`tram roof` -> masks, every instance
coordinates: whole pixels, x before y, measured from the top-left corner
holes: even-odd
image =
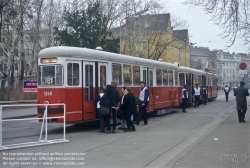
[[[156,67],[169,69],[178,70],[177,66],[173,64],[164,62],[142,58],[119,54],[96,50],[92,49],[75,47],[61,46],[55,46],[57,47],[52,47],[41,50],[38,55],[38,58],[60,57],[62,57],[81,58],[92,59],[93,61],[98,60],[103,60],[116,62],[123,63],[129,63],[137,65],[143,65],[149,67]]]
[[[206,72],[204,71],[192,68],[181,66],[179,68],[179,72],[187,72],[195,74],[206,75]]]

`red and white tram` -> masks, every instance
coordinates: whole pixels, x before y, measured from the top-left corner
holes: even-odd
[[[38,56],[38,103],[43,103],[47,100],[50,104],[61,103],[66,103],[66,122],[74,122],[95,120],[99,117],[96,114],[96,106],[94,100],[95,96],[99,93],[100,88],[110,84],[112,80],[116,82],[118,86],[118,91],[123,86],[130,87],[134,94],[139,95],[140,81],[142,80],[146,82],[146,85],[149,89],[149,104],[148,111],[160,111],[161,114],[169,108],[178,106],[181,102],[181,91],[185,82],[191,88],[193,84],[197,83],[202,84],[203,80],[207,81],[207,88],[211,87],[211,93],[210,98],[214,98],[218,95],[212,91],[217,91],[217,86],[213,86],[212,79],[217,79],[215,75],[208,73],[207,74],[203,71],[185,67],[178,67],[174,64],[124,55],[85,48],[69,47],[62,46],[47,48],[41,51]],[[48,107],[48,117],[63,115],[63,107]],[[44,108],[38,107],[38,117],[43,117]],[[62,122],[62,119],[51,119],[55,122]]]
[[[217,77],[215,74],[209,73],[204,71],[191,68],[187,67],[180,66],[178,71],[179,75],[180,86],[183,86],[185,83],[187,86],[188,93],[191,93],[192,95],[192,90],[195,85],[199,83],[200,87],[205,86],[207,90],[207,96],[208,100],[213,100],[218,96]],[[181,98],[182,91],[181,93],[182,87],[181,89],[180,87],[178,96],[179,98],[179,102],[182,103],[182,96]],[[189,102],[193,102],[192,96],[189,96]]]

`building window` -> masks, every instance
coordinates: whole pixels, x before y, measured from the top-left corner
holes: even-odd
[[[17,47],[14,51],[14,55],[17,56],[18,56],[18,51]]]
[[[6,41],[5,37],[2,37],[2,42],[4,43]]]
[[[25,55],[29,55],[29,49],[27,49],[29,48],[25,49]]]
[[[18,70],[18,65],[19,64],[15,63],[15,70]]]
[[[142,42],[142,49],[147,49],[147,42],[143,41],[145,42]]]
[[[0,56],[1,56],[5,55],[3,53],[3,51],[4,50],[0,49]]]
[[[29,70],[29,64],[27,62],[26,67],[26,71]]]
[[[3,64],[0,64],[0,71],[4,70],[3,69]]]

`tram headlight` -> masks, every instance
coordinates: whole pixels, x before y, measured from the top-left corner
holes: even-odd
[[[44,104],[50,104],[49,101],[44,101]]]

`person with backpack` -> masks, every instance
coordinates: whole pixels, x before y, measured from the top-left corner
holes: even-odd
[[[112,99],[111,92],[111,87],[112,86],[108,85],[107,84],[105,92],[103,96],[100,101],[100,108],[104,107],[109,109],[109,113],[107,115],[103,115],[100,113],[100,109],[99,108],[100,128],[101,128],[100,132],[103,132],[104,130],[104,126],[106,122],[107,130],[106,129],[105,133],[111,133],[110,119],[111,103],[111,97]]]
[[[225,94],[226,98],[226,102],[228,102],[228,97],[230,90],[230,88],[226,85],[224,89]]]
[[[125,91],[126,97],[126,99],[124,103],[123,104],[125,108],[125,117],[127,125],[127,129],[124,130],[124,132],[127,132],[136,131],[135,128],[135,127],[131,119],[131,117],[136,111],[136,102],[135,97],[132,92],[131,89],[127,88]]]

